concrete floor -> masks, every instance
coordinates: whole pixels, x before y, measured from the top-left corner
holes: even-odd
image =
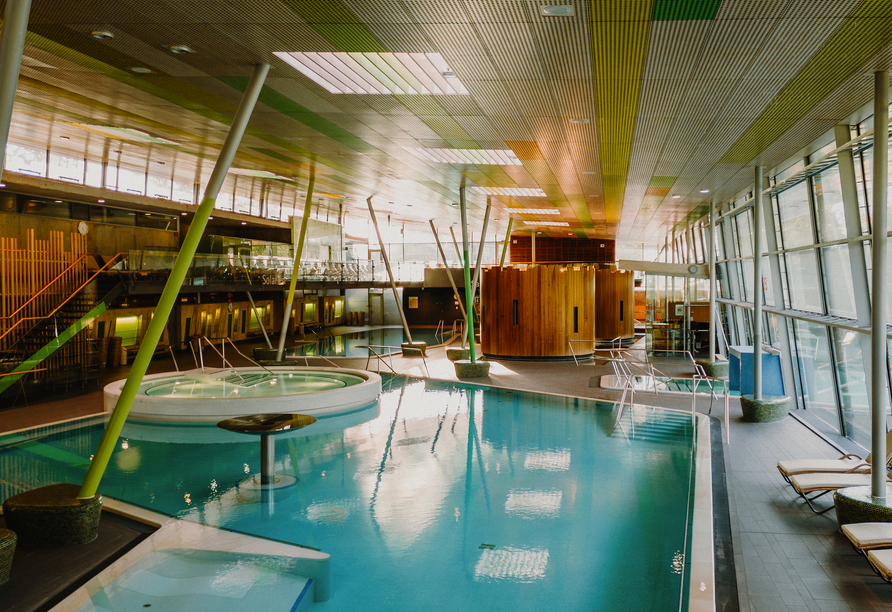
[[[838,531],[834,512],[816,516],[801,502],[775,469],[777,460],[787,458],[836,458],[841,452],[792,416],[772,424],[743,423],[738,400],[731,399],[730,444],[723,444],[740,611],[747,612],[805,611],[842,612],[892,610],[892,587],[874,574],[865,559],[853,549]],[[570,395],[613,401],[619,400],[619,392],[599,388],[600,375],[613,373],[608,365],[541,362],[502,361],[492,363],[489,378],[463,381],[523,390]],[[60,394],[60,398],[0,411],[0,433],[102,411],[101,385],[126,376],[127,366],[105,371],[97,387]],[[453,364],[446,359],[444,348],[430,348],[427,359],[395,356],[391,362],[396,372],[445,380],[457,380]],[[636,395],[636,402],[690,410],[690,396],[674,397],[641,393]],[[172,370],[170,355],[158,355],[149,372]],[[365,368],[366,359],[336,358],[343,367]],[[710,401],[701,399],[697,410],[705,412]],[[177,356],[182,369],[192,356]],[[246,353],[259,343],[247,343],[241,350]],[[310,358],[311,365],[327,365],[322,360]],[[737,609],[731,601],[719,609]]]

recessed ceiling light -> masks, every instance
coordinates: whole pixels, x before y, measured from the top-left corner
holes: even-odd
[[[60,200],[55,200],[55,203],[61,203],[64,201]]]
[[[456,77],[440,53],[410,53],[274,52],[275,55],[331,93],[338,94],[364,94],[469,95],[468,91]]]
[[[215,218],[211,216],[210,217],[209,215],[208,220],[212,220]]]
[[[588,124],[590,120],[586,119],[572,119],[571,118],[570,123],[575,124]]]
[[[681,195],[675,194],[673,194],[672,197],[673,199],[677,199],[681,198]]]
[[[541,14],[545,16],[571,16],[575,14],[575,8],[571,5],[549,5],[541,7]]]
[[[105,199],[98,199],[97,202],[101,204],[101,203],[105,203]]]
[[[112,32],[106,31],[97,30],[90,33],[91,36],[99,40],[109,40],[115,37]]]
[[[705,193],[709,193],[709,190],[707,189],[702,189],[698,192],[705,194]]]
[[[554,222],[532,221],[524,221],[524,224],[530,226],[538,226],[561,227],[569,227],[569,222]]]
[[[187,216],[189,214],[186,212],[181,212],[182,217],[183,216]]]
[[[60,139],[70,140],[70,137],[66,136],[60,136]]]
[[[583,175],[594,175],[597,173],[593,171],[585,171],[584,170]]]
[[[475,186],[471,188],[478,193],[485,193],[491,195],[520,196],[535,197],[547,197],[544,191],[540,189],[526,188],[511,188],[483,187]]]
[[[247,225],[247,222],[246,221],[242,221],[241,224],[242,225]]]
[[[559,215],[560,211],[554,208],[550,209],[526,209],[514,208],[509,210],[509,212],[521,214],[538,215]]]
[[[143,67],[132,67],[131,70],[132,72],[140,74],[147,74],[151,73],[151,69]]]
[[[193,49],[185,45],[173,45],[168,47],[171,52],[175,54],[181,54],[196,53]]]
[[[523,165],[512,150],[490,150],[468,149],[447,149],[443,148],[437,149],[415,148],[422,154],[433,161],[439,163],[471,164],[482,165]]]

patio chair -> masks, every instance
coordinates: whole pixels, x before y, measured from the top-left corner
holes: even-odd
[[[818,514],[822,514],[832,509],[832,505],[820,511],[811,503],[826,494],[841,488],[857,486],[871,486],[871,473],[844,473],[814,472],[790,476],[789,482],[798,495],[804,499],[812,511]]]
[[[851,452],[836,459],[794,459],[778,461],[777,468],[788,484],[792,476],[801,474],[812,473],[868,473],[870,469],[870,463],[871,455],[869,454],[863,459],[858,455]],[[888,469],[892,458],[892,431],[888,431],[886,437],[886,465]]]
[[[855,548],[866,555],[868,550],[879,548],[888,548],[892,547],[892,522],[865,522],[842,525],[839,530],[847,537]]]

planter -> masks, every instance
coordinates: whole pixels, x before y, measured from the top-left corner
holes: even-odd
[[[453,362],[460,360],[470,360],[470,348],[447,348],[446,353],[447,359]]]
[[[98,493],[88,499],[77,499],[80,487],[72,484],[54,484],[22,493],[9,498],[3,504],[3,513],[7,527],[15,531],[21,543],[29,546],[66,545],[83,544],[94,540],[98,535],[99,521],[102,502],[102,497]]]
[[[707,375],[712,378],[726,378],[729,376],[730,362],[724,359],[717,359],[712,363],[707,359],[697,359],[696,363],[702,367]]]
[[[473,363],[467,360],[458,360],[454,362],[456,376],[459,378],[473,378],[488,377],[489,375],[490,363],[485,361],[478,361]]]
[[[788,415],[790,398],[786,396],[768,395],[763,395],[761,400],[755,400],[752,395],[742,395],[740,399],[743,416],[744,421],[761,423],[778,421],[784,418]]]
[[[8,580],[17,540],[17,536],[13,531],[6,529],[0,529],[0,585]]]
[[[871,486],[855,486],[836,490],[834,494],[834,503],[839,525],[867,522],[892,522],[892,508],[885,501],[879,502],[871,496]],[[892,494],[889,486],[886,487],[887,500],[892,500],[888,495]]]
[[[426,349],[427,345],[426,342],[413,342],[409,343],[401,343],[402,356],[407,357],[426,357]]]

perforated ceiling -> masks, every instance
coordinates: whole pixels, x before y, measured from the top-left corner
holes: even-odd
[[[521,220],[518,209],[554,208],[568,227],[542,227],[546,235],[615,238],[623,242],[661,242],[667,230],[709,199],[726,200],[750,183],[753,163],[770,167],[788,158],[870,101],[870,70],[888,67],[892,50],[892,0],[575,0],[569,18],[542,15],[546,2],[530,0],[98,0],[88,2],[34,0],[10,142],[116,159],[138,168],[162,161],[177,177],[206,178],[255,62],[268,62],[273,67],[234,166],[265,173],[241,173],[241,189],[300,189],[314,171],[317,191],[342,196],[347,213],[366,217],[365,200],[370,194],[387,201],[395,220],[456,222],[459,186],[541,190],[546,196],[493,195],[495,232],[505,232],[510,213]],[[439,53],[467,90],[467,95],[333,95],[272,54],[282,52]],[[512,150],[522,165],[441,163],[423,152],[431,149]],[[109,132],[82,126],[112,126],[142,131],[155,139],[108,140]],[[468,190],[472,222],[481,223],[486,192]],[[171,45],[188,45],[195,53],[172,55]],[[112,32],[110,41],[89,36],[94,29]],[[537,229],[517,223],[518,233]]]

